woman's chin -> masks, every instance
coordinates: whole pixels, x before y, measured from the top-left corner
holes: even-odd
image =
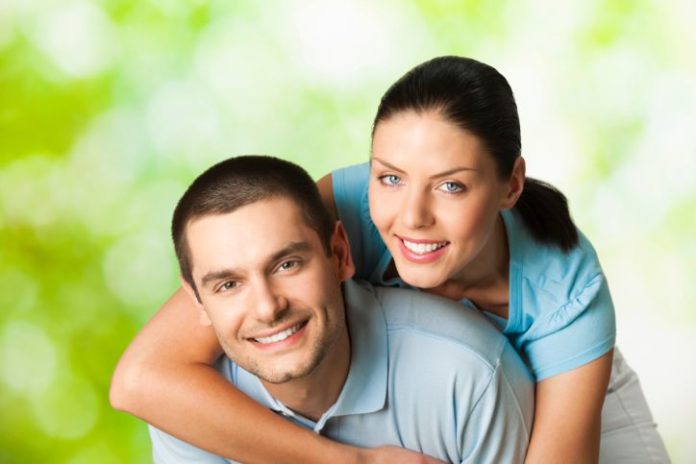
[[[440,286],[447,280],[446,276],[442,276],[430,269],[413,269],[414,265],[400,266],[397,263],[397,271],[400,277],[403,281],[411,286],[423,289],[428,289]]]

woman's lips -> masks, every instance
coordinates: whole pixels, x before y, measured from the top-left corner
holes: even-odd
[[[396,236],[398,240],[400,250],[403,256],[410,261],[421,264],[430,263],[436,260],[445,253],[450,243],[447,241],[438,241],[418,239],[413,239],[404,237]]]

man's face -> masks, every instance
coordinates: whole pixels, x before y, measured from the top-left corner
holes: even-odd
[[[316,232],[306,224],[297,205],[287,198],[272,198],[247,205],[227,214],[205,216],[190,223],[186,231],[191,258],[193,279],[197,286],[204,312],[204,320],[211,323],[226,354],[244,369],[271,383],[280,383],[307,376],[322,362],[340,337],[346,335],[344,307],[340,283],[352,275],[353,269],[346,237],[342,227],[338,225],[332,238],[332,255],[328,256]]]

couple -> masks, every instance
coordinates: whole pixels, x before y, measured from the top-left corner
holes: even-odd
[[[526,434],[531,432],[526,462],[668,462],[635,375],[614,348],[614,310],[603,273],[591,245],[571,221],[564,198],[556,189],[526,177],[515,101],[506,79],[489,66],[467,58],[441,57],[419,65],[395,83],[382,98],[373,127],[371,163],[337,171],[319,182],[319,192],[332,213],[343,222],[358,276],[379,286],[410,286],[424,290],[416,294],[346,283],[343,288],[347,302],[347,340],[339,326],[336,337],[325,342],[324,357],[331,351],[336,359],[329,363],[334,374],[320,392],[284,395],[273,393],[293,359],[271,362],[275,348],[315,334],[311,305],[295,307],[256,267],[254,285],[243,282],[253,265],[260,266],[252,257],[254,237],[276,237],[263,233],[262,221],[244,221],[233,235],[228,228],[243,214],[292,221],[293,208],[279,199],[258,200],[236,210],[215,210],[186,220],[184,239],[195,232],[200,239],[202,256],[220,259],[224,253],[213,246],[216,226],[226,226],[230,259],[246,260],[225,276],[215,292],[205,287],[215,280],[215,272],[205,282],[197,280],[193,244],[176,243],[186,290],[176,293],[131,345],[118,365],[110,394],[114,404],[191,443],[223,456],[251,462],[405,462],[418,456],[390,447],[362,449],[335,443],[275,416],[267,407],[292,416],[294,421],[315,428],[330,427],[324,434],[358,446],[401,445],[448,461],[515,462],[525,460]],[[358,398],[346,398],[340,392],[352,392],[353,369],[361,360],[395,367],[393,395],[387,386],[360,385],[369,388],[386,388],[386,425],[354,426],[357,436],[332,434],[331,422],[321,418],[338,416],[340,404],[355,405]],[[341,255],[342,227],[334,228],[329,242],[339,250],[324,257],[329,261],[316,283],[293,290],[319,305],[323,328],[329,327],[329,304],[323,305],[324,296],[338,305],[338,296],[319,295],[327,280],[345,280],[353,266],[346,255]],[[517,360],[480,316],[497,327],[530,368],[536,382],[533,405]],[[381,312],[387,335],[398,339],[384,352],[360,341],[378,336],[370,331]],[[281,278],[301,271],[301,259],[284,262],[266,272]],[[280,318],[276,325],[267,314],[252,316],[253,324],[231,308],[238,304],[246,311],[270,311]],[[235,359],[217,365],[237,389],[210,367],[223,349]],[[496,402],[470,392],[480,392],[480,382],[491,380]],[[172,443],[186,445],[160,432],[152,431],[156,441],[162,437],[162,448],[172,450]],[[296,229],[313,223],[304,207],[294,218]],[[444,348],[433,340],[450,337],[467,349]],[[215,330],[198,325],[196,307]],[[453,306],[423,294],[433,293],[457,302]],[[474,411],[478,397],[487,412],[480,418]],[[434,332],[432,346],[420,339]],[[369,401],[371,391],[361,393],[360,401]],[[436,416],[442,423],[419,423]],[[321,227],[309,228],[321,237]]]

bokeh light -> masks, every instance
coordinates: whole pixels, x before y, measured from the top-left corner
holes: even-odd
[[[52,385],[56,372],[56,361],[57,357],[56,348],[51,339],[37,326],[25,321],[8,321],[4,325],[0,346],[2,350],[2,358],[1,377],[4,384],[16,393],[27,395],[44,392]]]
[[[696,119],[696,3],[690,0],[499,1],[396,0],[281,0],[276,2],[200,0],[5,0],[0,3],[0,244],[0,410],[0,462],[145,462],[150,458],[146,428],[139,420],[111,410],[106,396],[115,363],[134,334],[177,287],[177,266],[169,236],[169,220],[176,201],[196,175],[216,161],[241,153],[268,153],[297,161],[317,178],[336,168],[367,159],[371,121],[382,92],[408,68],[431,57],[448,54],[472,56],[496,67],[508,78],[517,97],[529,174],[554,183],[567,194],[575,220],[597,247],[616,303],[619,347],[639,375],[674,462],[696,462],[696,447],[688,421],[696,415],[696,285],[696,137],[692,128]]]
[[[63,4],[57,3],[39,11],[32,38],[36,44],[59,69],[69,77],[84,78],[92,76],[104,71],[112,64],[114,58],[116,46],[116,37],[109,17],[99,8],[98,4],[84,1]]]

